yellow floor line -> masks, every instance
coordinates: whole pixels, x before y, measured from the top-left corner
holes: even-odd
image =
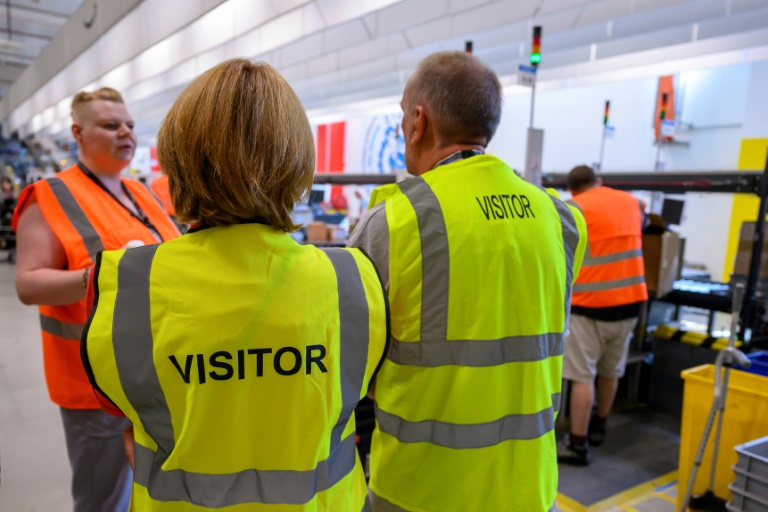
[[[586,512],[602,512],[617,506],[628,503],[639,497],[652,494],[657,489],[677,479],[677,472],[676,470],[644,483],[607,498],[586,508]]]
[[[677,500],[668,495],[664,493],[658,493],[654,492],[652,496],[662,499],[671,503],[677,504]]]
[[[562,494],[558,493],[557,495],[556,502],[557,506],[564,512],[586,512],[587,507],[580,503]]]
[[[639,512],[638,510],[632,507],[625,505],[623,505],[619,507],[622,509],[628,512]]]

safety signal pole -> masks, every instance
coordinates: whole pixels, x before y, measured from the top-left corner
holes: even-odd
[[[541,42],[542,26],[534,26],[530,57],[529,60],[532,70],[530,68],[526,70],[522,65],[518,67],[520,73],[525,73],[529,74],[529,83],[532,89],[530,118],[526,144],[526,159],[524,176],[527,182],[540,186],[542,182],[542,170],[543,140],[544,134],[543,130],[533,128],[535,100],[537,74],[537,70],[541,60]]]
[[[468,39],[465,43],[465,52],[471,54],[473,53],[473,41],[469,40]]]
[[[603,124],[603,131],[601,143],[600,156],[598,166],[598,171],[602,170],[604,154],[605,142],[607,134],[607,130],[609,117],[610,105],[610,100],[606,100],[605,105]]]
[[[541,42],[542,26],[533,26],[533,34],[531,52],[529,61],[532,66],[537,69],[539,64],[541,61]],[[531,106],[529,128],[533,128],[535,98],[537,77],[533,82],[531,100]]]
[[[660,116],[659,133],[657,141],[657,150],[655,166],[656,171],[661,171],[661,163],[660,159],[661,149],[663,141],[663,137],[662,133],[663,129],[664,121],[666,119],[666,115],[668,99],[668,94],[663,92],[661,103]]]

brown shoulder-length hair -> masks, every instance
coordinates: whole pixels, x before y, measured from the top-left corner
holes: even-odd
[[[215,66],[198,77],[183,91],[166,116],[158,133],[157,153],[160,166],[168,176],[171,195],[178,219],[185,222],[200,223],[208,227],[237,224],[260,217],[266,219],[272,227],[288,232],[299,228],[291,219],[292,209],[308,192],[312,184],[315,165],[315,155],[313,135],[301,102],[284,78],[270,65],[245,59],[232,59]]]

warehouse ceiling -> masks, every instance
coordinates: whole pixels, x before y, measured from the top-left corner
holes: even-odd
[[[2,98],[22,73],[38,56],[67,22],[82,0],[0,0],[0,98]]]
[[[519,63],[526,62],[532,25],[543,26],[541,81],[556,81],[628,69],[649,69],[662,63],[683,61],[703,67],[731,62],[768,59],[768,0],[273,0],[199,0],[190,3],[177,0],[146,0],[105,30],[98,40],[47,82],[18,84],[7,101],[0,102],[0,117],[8,116],[12,127],[56,137],[67,137],[69,97],[80,88],[107,85],[121,89],[138,124],[139,135],[151,138],[170,104],[192,78],[223,59],[239,56],[263,59],[278,67],[295,88],[311,115],[343,110],[349,106],[398,95],[418,61],[436,49],[463,49],[465,39],[474,40],[475,52],[510,83]],[[155,39],[144,37],[132,42],[125,39],[130,23],[139,23],[146,31],[170,31]],[[201,14],[192,20],[178,19],[192,4]],[[104,48],[114,49],[106,60]]]

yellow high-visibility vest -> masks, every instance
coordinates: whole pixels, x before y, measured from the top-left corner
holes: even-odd
[[[385,353],[388,338],[386,295],[373,265],[361,250],[321,249],[296,244],[288,235],[265,225],[246,224],[193,231],[170,243],[128,250],[103,252],[97,264],[95,307],[83,338],[83,359],[93,384],[132,420],[135,431],[135,465],[132,501],[134,511],[198,511],[224,508],[228,511],[361,511],[368,505],[366,483],[356,448],[354,408],[365,394]]]
[[[416,178],[380,188],[371,198],[371,206],[383,201],[389,235],[389,291],[393,337],[388,355],[375,383],[377,425],[372,442],[370,486],[375,506],[412,511],[507,511],[534,512],[552,509],[556,497],[558,478],[554,425],[560,402],[563,342],[567,327],[573,283],[579,271],[586,244],[586,226],[581,212],[516,176],[508,166],[495,157],[482,155],[444,165]]]

